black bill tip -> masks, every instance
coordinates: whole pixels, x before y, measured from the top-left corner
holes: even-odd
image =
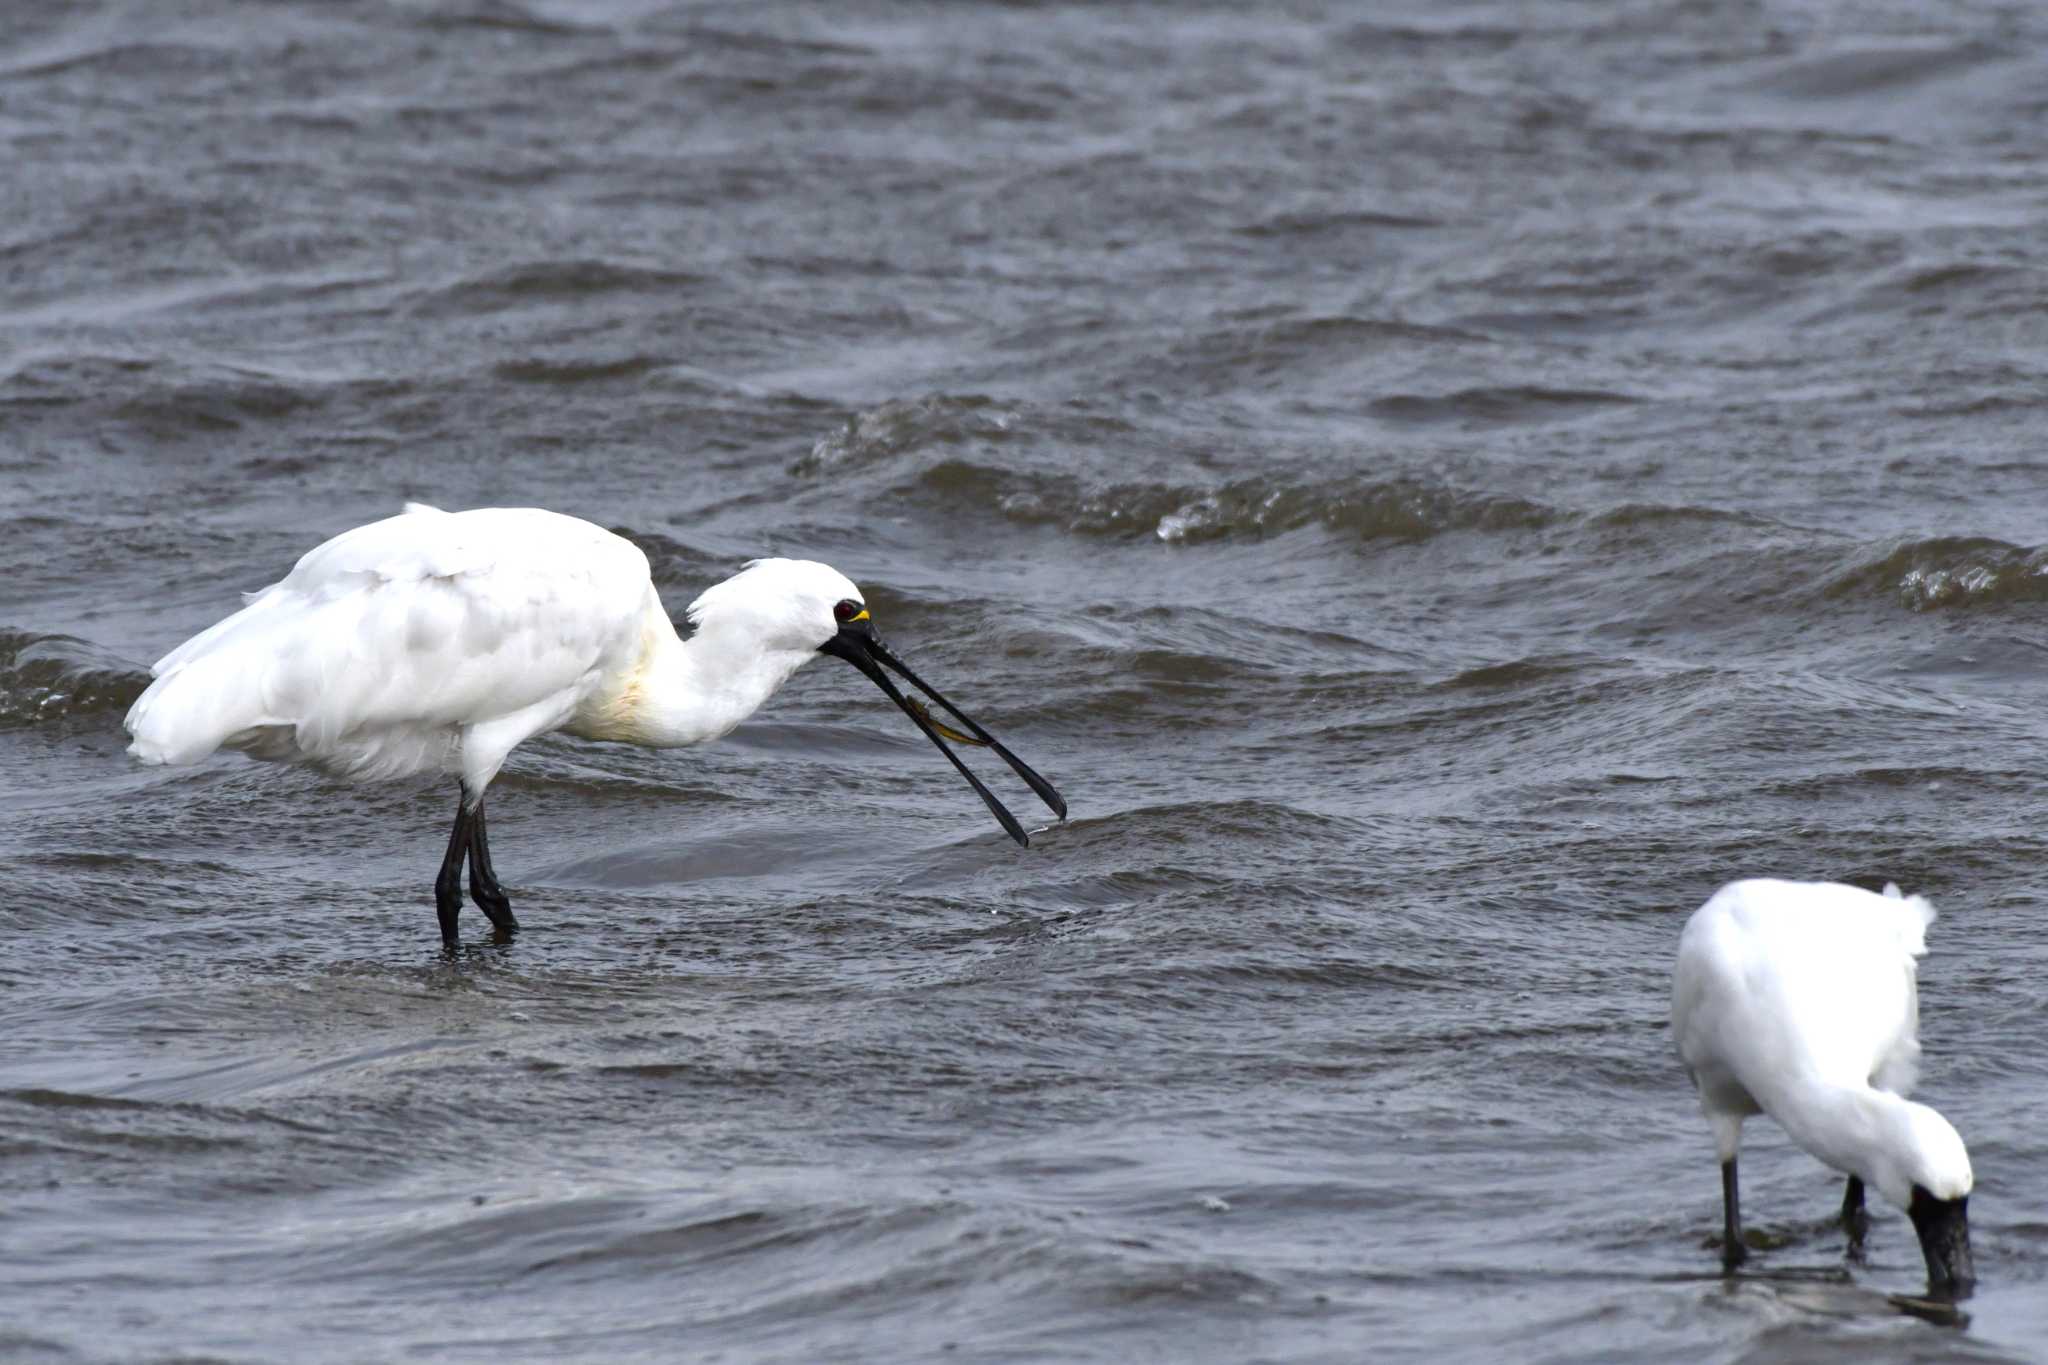
[[[942,693],[927,683],[877,640],[869,637],[869,647],[872,657],[898,674],[943,708],[982,744],[998,755],[1062,821],[1067,817],[1067,806],[1064,798],[1046,779],[955,705]]]
[[[1929,1297],[1952,1300],[1967,1298],[1974,1288],[1975,1276],[1967,1223],[1967,1194],[1950,1200],[1940,1200],[1920,1185],[1913,1186],[1908,1212],[1920,1240],[1927,1267]]]
[[[1050,793],[1049,802],[1063,819],[1066,803],[1043,779],[941,695],[917,678],[876,640],[864,612],[859,618],[842,622],[839,631],[819,648],[822,652],[844,659],[862,672],[905,712],[978,794],[1006,832],[1020,846],[1029,847],[1029,836],[1016,818],[946,743],[946,735],[954,735],[964,742],[986,745],[999,755],[1043,797]],[[935,721],[921,704],[906,696],[882,670],[885,663],[951,713],[970,734],[964,737]]]

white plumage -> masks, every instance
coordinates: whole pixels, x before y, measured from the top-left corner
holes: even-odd
[[[861,597],[853,583],[823,564],[767,559],[701,595],[689,610],[693,620],[723,627],[685,650],[661,604],[642,550],[592,523],[537,509],[482,509],[453,514],[413,503],[403,514],[344,532],[305,554],[283,580],[248,597],[245,608],[171,651],[153,669],[156,680],[130,710],[131,752],[146,762],[186,764],[225,746],[365,780],[442,770],[481,794],[515,746],[558,727],[586,737],[673,746],[715,738],[737,725],[816,651],[837,600]],[[817,629],[799,631],[799,614],[811,616]]]
[[[923,689],[974,731],[971,737],[935,724],[881,675],[882,664],[924,687],[874,636],[858,587],[831,567],[808,561],[764,558],[702,593],[689,607],[692,635],[679,639],[636,545],[589,522],[539,509],[481,509],[452,514],[414,503],[404,513],[342,533],[305,554],[283,580],[247,597],[243,609],[169,652],[154,667],[155,680],[126,715],[132,754],[146,763],[193,764],[222,746],[364,780],[440,771],[460,777],[463,799],[437,890],[445,939],[453,942],[462,863],[470,864],[472,895],[503,931],[517,926],[490,867],[482,810],[484,792],[516,745],[547,731],[661,747],[693,744],[726,734],[762,704],[798,668],[823,651],[845,658],[877,681],[944,751],[940,736],[990,745],[1063,815],[1064,803],[1045,781],[928,687]],[[946,750],[1015,839],[1025,835],[1005,808]]]
[[[1735,1163],[1744,1117],[1761,1112],[1773,1118],[1804,1150],[1853,1179],[1844,1213],[1860,1212],[1862,1181],[1914,1215],[1934,1278],[1938,1269],[1920,1207],[1952,1206],[1957,1225],[1974,1179],[1967,1152],[1955,1129],[1935,1110],[1904,1098],[1916,1082],[1920,1055],[1916,970],[1935,911],[1923,897],[1902,898],[1894,886],[1881,895],[1845,885],[1757,879],[1727,885],[1691,916],[1681,937],[1673,983],[1673,1028],[1678,1050],[1695,1084],[1724,1168],[1729,1262],[1743,1258],[1735,1191]],[[1961,1236],[1963,1270],[1968,1268],[1966,1229]]]

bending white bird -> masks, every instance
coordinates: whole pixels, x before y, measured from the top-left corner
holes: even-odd
[[[1901,898],[1895,886],[1880,895],[1847,885],[1759,879],[1730,883],[1692,915],[1681,937],[1674,976],[1673,1027],[1676,1043],[1715,1135],[1724,1180],[1724,1263],[1730,1271],[1746,1257],[1740,1222],[1736,1161],[1743,1119],[1759,1112],[1769,1115],[1807,1152],[1848,1176],[1842,1212],[1854,1242],[1861,1240],[1865,1183],[1910,1215],[1923,1249],[1931,1292],[1952,1297],[1967,1292],[1974,1279],[1966,1216],[1974,1173],[1957,1131],[1934,1109],[1904,1098],[1916,1080],[1919,1057],[1916,964],[1935,913],[1924,897]]]
[[[445,946],[456,944],[465,860],[471,897],[503,936],[518,926],[491,862],[484,815],[485,791],[515,746],[548,730],[662,748],[722,737],[758,708],[802,665],[822,652],[844,659],[872,679],[937,744],[1020,845],[1029,843],[1023,827],[944,742],[989,746],[1063,819],[1065,801],[1047,781],[903,665],[877,638],[859,589],[836,570],[808,560],[762,559],[702,593],[688,608],[692,636],[682,640],[659,600],[642,550],[591,522],[538,509],[483,509],[454,513],[410,503],[403,514],[343,532],[307,553],[283,580],[246,598],[246,607],[168,653],[154,667],[155,680],[125,716],[133,755],[147,763],[190,764],[226,745],[263,759],[307,763],[337,776],[366,780],[442,771],[459,777],[461,799],[434,891]],[[942,725],[894,686],[886,666],[949,712],[969,733]]]

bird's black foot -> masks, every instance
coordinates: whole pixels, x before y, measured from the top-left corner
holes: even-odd
[[[1865,1206],[1865,1187],[1859,1177],[1851,1175],[1847,1180],[1841,1212],[1841,1222],[1848,1235],[1848,1253],[1851,1259],[1861,1260],[1863,1245],[1869,1226],[1869,1221]]]
[[[474,818],[466,790],[459,800],[448,846],[435,883],[436,904],[444,955],[453,956],[459,945],[458,923],[462,905],[462,871],[470,851]]]
[[[480,798],[474,805],[468,831],[469,890],[471,898],[492,923],[497,941],[506,943],[519,927],[511,909],[509,898],[495,875],[489,850],[485,808]]]
[[[519,925],[512,911],[509,898],[497,880],[480,878],[476,868],[472,862],[469,888],[470,898],[488,917],[497,935],[503,940],[517,932]]]
[[[444,953],[453,954],[459,945],[458,922],[462,904],[462,893],[458,874],[445,867],[436,882],[436,905]]]
[[[1722,1261],[1724,1274],[1732,1274],[1748,1257],[1748,1252],[1743,1239],[1739,1209],[1739,1191],[1736,1161],[1731,1158],[1722,1165],[1724,1204],[1724,1226]]]
[[[458,923],[462,905],[462,875],[467,863],[469,896],[493,924],[495,941],[506,944],[519,928],[508,897],[495,875],[490,857],[482,796],[472,799],[468,787],[463,787],[447,849],[435,883],[436,902],[444,953],[452,955],[459,946]]]

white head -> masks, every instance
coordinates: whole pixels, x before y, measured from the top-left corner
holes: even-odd
[[[793,654],[806,661],[837,634],[842,621],[866,610],[860,590],[850,579],[827,565],[813,561],[770,558],[751,561],[739,573],[703,591],[686,611],[697,635],[711,642],[747,645],[769,654]]]
[[[740,573],[704,591],[687,609],[694,632],[687,646],[702,693],[716,693],[724,702],[714,724],[697,726],[688,742],[728,732],[807,660],[825,653],[853,665],[895,702],[967,780],[1016,843],[1029,843],[1022,825],[948,747],[946,741],[989,748],[1018,774],[1061,819],[1067,814],[1064,798],[1042,777],[915,673],[879,639],[859,588],[839,572],[814,561],[763,559],[750,562]],[[961,731],[933,718],[925,706],[904,694],[890,674],[922,692],[963,726]]]
[[[1966,1197],[1973,1189],[1973,1171],[1964,1143],[1954,1127],[1933,1108],[1909,1100],[1883,1106],[1880,1139],[1875,1148],[1871,1178],[1881,1194],[1901,1209],[1910,1209],[1915,1186],[1942,1202]]]

